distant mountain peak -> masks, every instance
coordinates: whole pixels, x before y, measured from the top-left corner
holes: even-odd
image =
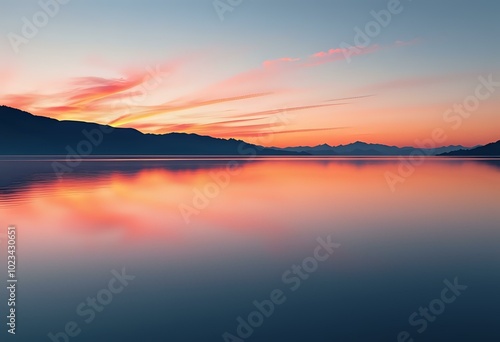
[[[36,116],[30,113],[19,109],[4,105],[0,105],[0,114],[3,115],[8,115],[19,114],[23,115]]]
[[[446,156],[500,156],[500,140],[483,146],[477,147],[470,149],[465,149],[461,148],[461,149],[445,153],[439,155]]]

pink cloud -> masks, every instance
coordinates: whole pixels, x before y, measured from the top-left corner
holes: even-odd
[[[380,51],[382,47],[378,45],[374,45],[366,47],[361,47],[335,48],[325,51],[317,52],[305,58],[299,58],[285,57],[272,60],[265,60],[260,67],[242,72],[212,85],[200,91],[200,96],[219,96],[223,94],[226,96],[233,96],[234,93],[238,93],[258,90],[262,92],[271,92],[278,93],[288,90],[282,86],[286,83],[287,77],[291,76],[294,72],[305,68],[319,66],[323,64],[350,59],[353,57],[373,53]]]
[[[258,112],[239,113],[231,117],[232,120],[221,121],[208,124],[184,123],[187,118],[177,119],[165,126],[166,114],[222,104],[226,104],[271,96],[288,91],[285,87],[289,78],[302,69],[342,60],[348,57],[376,52],[381,48],[376,45],[365,48],[332,49],[316,53],[304,58],[286,57],[265,61],[255,69],[247,70],[215,83],[205,89],[189,93],[177,100],[155,104],[134,103],[130,106],[119,100],[141,95],[140,87],[156,76],[155,72],[167,80],[165,76],[175,73],[184,67],[185,61],[177,59],[161,64],[153,70],[134,67],[114,70],[120,76],[114,77],[101,77],[89,76],[70,79],[65,90],[46,94],[22,94],[0,97],[0,102],[41,115],[62,119],[81,120],[141,129],[151,132],[165,132],[173,130],[211,134],[229,137],[239,132],[243,135],[264,134],[269,125],[254,122],[284,111],[281,109],[271,109]],[[323,103],[289,108],[285,109],[289,112],[341,105],[345,103]],[[146,119],[158,117],[154,125]],[[181,82],[188,82],[184,76]],[[174,83],[171,78],[167,81]]]
[[[347,52],[347,49],[338,48],[336,49],[331,49],[326,52],[319,52],[312,55],[312,57],[319,58],[321,58],[338,54],[343,54]]]
[[[325,51],[318,52],[310,56],[307,66],[316,66],[337,61],[350,60],[353,56],[357,56],[374,53],[382,49],[379,45],[372,45],[367,47],[356,47],[354,46],[346,48],[336,48]]]
[[[282,58],[274,60],[267,60],[263,62],[263,66],[266,68],[283,65],[289,63],[297,62],[300,61],[300,58],[296,58],[284,57],[286,58]]]
[[[182,61],[178,59],[158,64],[152,67],[140,68],[135,67],[122,69],[120,73],[122,77],[109,78],[89,76],[72,78],[66,84],[66,89],[50,93],[14,94],[8,94],[0,97],[0,101],[4,104],[41,115],[56,118],[66,118],[70,115],[72,119],[83,120],[100,118],[111,115],[116,108],[117,100],[133,96],[139,96],[144,93],[141,89],[150,89],[151,84],[167,83],[168,76],[180,70],[183,66]]]
[[[3,105],[9,106],[25,110],[29,109],[32,106],[40,100],[40,94],[10,94],[2,97],[1,100]]]
[[[328,51],[321,51],[314,54],[310,56],[308,66],[315,66],[336,61],[349,60],[353,57],[363,55],[374,53],[386,48],[391,47],[400,47],[409,46],[417,44],[421,42],[421,38],[416,38],[409,41],[403,41],[399,40],[395,42],[392,46],[384,47],[376,44],[364,47],[360,46],[352,46],[341,48],[342,47],[329,49]]]

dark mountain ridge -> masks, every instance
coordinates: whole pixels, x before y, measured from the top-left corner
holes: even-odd
[[[499,141],[488,144],[484,146],[478,147],[468,150],[463,150],[463,149],[446,153],[441,154],[441,156],[500,156],[500,139]]]
[[[272,149],[250,144],[243,141],[232,139],[227,140],[194,134],[179,133],[159,134],[145,134],[131,128],[114,128],[109,126],[77,121],[61,121],[54,119],[35,115],[10,107],[0,106],[0,155],[65,155],[70,154],[91,155],[239,155],[243,156],[260,155],[299,155],[299,153]]]
[[[417,150],[428,155],[455,156],[467,156],[471,155],[500,156],[500,141],[485,146],[469,149],[462,146],[453,145],[431,149],[421,149],[414,147],[401,147],[367,143],[359,141],[351,144],[335,146],[324,144],[313,147],[304,146],[281,148],[273,147],[269,148],[250,144],[240,140],[215,138],[196,134],[179,133],[157,134],[146,134],[132,128],[114,128],[110,126],[87,122],[65,120],[61,121],[47,117],[39,116],[17,109],[0,105],[0,155],[76,155],[81,156],[92,155],[96,156],[105,155],[142,156],[146,155],[237,156],[246,157],[255,155],[314,156],[398,156],[409,155]]]

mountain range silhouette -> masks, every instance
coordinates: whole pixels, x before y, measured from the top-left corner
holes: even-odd
[[[17,109],[6,106],[0,106],[0,155],[77,155],[81,156],[94,155],[111,155],[144,156],[151,155],[232,156],[314,156],[388,156],[409,155],[416,150],[422,151],[429,155],[456,156],[500,156],[500,141],[484,146],[469,149],[459,145],[446,146],[433,149],[421,149],[409,146],[405,147],[390,146],[379,144],[371,144],[359,141],[348,145],[332,146],[325,144],[313,147],[305,146],[283,148],[258,146],[237,139],[223,139],[184,133],[152,134],[143,133],[133,128],[114,128],[110,126],[87,122],[67,120],[63,121],[36,115]]]
[[[54,119],[35,115],[11,107],[0,106],[0,155],[99,155],[240,155],[244,156],[255,155],[299,155],[299,153],[262,147],[233,139],[226,140],[193,134],[180,133],[158,134],[145,134],[131,128],[114,128],[110,126],[78,121],[61,121]]]
[[[500,140],[495,142],[482,146],[468,150],[461,149],[459,150],[441,154],[441,156],[500,156]]]

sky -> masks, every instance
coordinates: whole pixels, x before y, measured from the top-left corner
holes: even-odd
[[[186,132],[225,138],[235,138],[266,146],[337,145],[360,141],[401,146],[416,145],[431,138],[437,145],[456,145],[474,146],[500,140],[500,43],[500,2],[492,0],[358,0],[151,0],[147,1],[117,0],[0,0],[0,103],[59,120],[77,120],[135,128],[146,133]],[[434,138],[437,129],[441,133],[439,141]]]

